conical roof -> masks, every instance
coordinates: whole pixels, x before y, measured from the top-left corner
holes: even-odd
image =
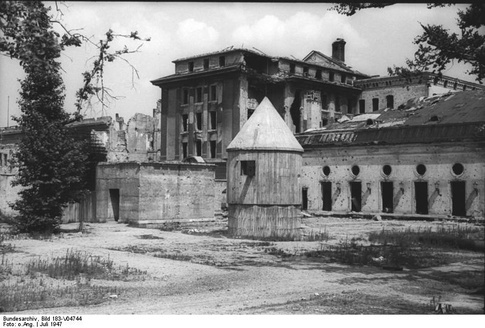
[[[303,152],[303,149],[293,134],[267,97],[265,97],[248,120],[243,126],[237,135],[227,147],[227,151],[236,150],[279,150]]]

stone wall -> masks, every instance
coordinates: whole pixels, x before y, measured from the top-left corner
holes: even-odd
[[[404,103],[410,99],[423,96],[425,97],[429,96],[428,93],[428,86],[424,83],[422,84],[417,84],[405,86],[392,86],[373,89],[364,89],[361,94],[359,98],[365,101],[365,112],[368,113],[373,112],[373,99],[377,98],[379,102],[379,106],[378,109],[381,110],[387,108],[387,96],[393,96],[394,102],[394,108],[398,108],[398,106]]]

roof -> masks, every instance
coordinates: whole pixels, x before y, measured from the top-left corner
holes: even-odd
[[[418,143],[469,140],[485,140],[485,90],[475,90],[411,99],[394,110],[388,109],[356,116],[351,119],[347,117],[322,128],[304,132],[296,136],[301,145],[307,147],[318,147],[343,144],[379,144]]]
[[[233,52],[245,52],[254,54],[265,57],[272,58],[272,57],[265,54],[259,51],[256,51],[244,48],[235,48],[232,46],[226,48],[222,50],[212,52],[196,55],[191,56],[177,59],[172,61],[174,63],[187,60],[203,57],[216,55],[219,54],[223,54]]]
[[[357,75],[365,77],[369,77],[369,75],[360,72],[347,65],[343,62],[326,55],[319,51],[313,50],[307,55],[303,58],[302,62],[319,66],[325,67],[325,68],[341,70]],[[313,61],[309,60],[314,56],[312,55],[317,55],[329,62],[327,63],[320,61]]]
[[[227,147],[227,151],[242,150],[275,150],[303,152],[303,149],[293,134],[267,97],[265,97],[248,120],[243,126],[236,136]]]

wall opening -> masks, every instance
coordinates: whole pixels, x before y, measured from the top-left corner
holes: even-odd
[[[322,209],[324,211],[331,211],[332,209],[332,183],[330,182],[323,182],[321,183],[322,197],[323,204]]]
[[[351,171],[353,175],[358,176],[360,172],[360,169],[358,165],[354,165],[353,167],[352,165]]]
[[[188,143],[186,142],[182,142],[182,156],[184,160],[188,155]]]
[[[373,111],[378,111],[379,109],[379,99],[377,98],[373,98],[372,101]]]
[[[216,141],[210,141],[210,158],[216,158]]]
[[[303,189],[302,187],[302,210],[307,210],[308,208],[308,188],[304,187]]]
[[[452,181],[451,184],[452,206],[452,215],[459,216],[466,216],[466,194],[465,181]]]
[[[394,198],[393,191],[393,182],[390,182],[384,181],[382,182],[381,183],[382,203],[382,212],[387,213],[393,213],[393,196]]]
[[[361,211],[362,191],[362,187],[361,182],[350,182],[351,196],[351,210],[355,212],[359,212]]]
[[[252,176],[256,175],[255,174],[255,161],[251,160],[245,160],[241,161],[241,175]]]
[[[301,132],[301,115],[300,110],[301,102],[300,95],[301,91],[296,89],[295,93],[295,97],[293,102],[290,108],[290,113],[293,123],[295,126],[295,132],[297,133]]]
[[[388,95],[387,97],[386,95],[387,108],[393,109],[394,107],[394,96],[392,95]]]
[[[194,62],[188,62],[188,70],[189,72],[193,72],[194,70]]]
[[[420,176],[421,174],[421,176],[425,174],[427,170],[426,166],[424,164],[420,164],[416,166],[416,171]]]
[[[204,58],[203,64],[204,70],[208,70],[209,68],[209,60],[207,57],[205,60]]]
[[[459,176],[463,174],[464,170],[464,166],[460,163],[455,163],[452,167],[453,174],[456,174],[454,175]]]
[[[209,114],[210,121],[210,125],[209,129],[214,130],[217,128],[217,116],[216,111],[210,111]]]
[[[416,213],[419,214],[428,214],[428,183],[426,182],[415,182],[415,193]]]
[[[198,139],[197,141],[196,139],[196,156],[202,156],[202,141]]]
[[[197,130],[201,131],[202,129],[202,113],[198,112],[200,113],[196,113],[196,126]]]
[[[117,221],[119,220],[120,206],[120,190],[118,189],[109,189],[110,200],[113,214],[114,220]]]
[[[224,67],[226,65],[225,56],[220,56],[219,59],[219,65],[220,67]]]
[[[359,100],[359,112],[360,114],[364,114],[365,112],[365,101],[366,100],[363,99]]]

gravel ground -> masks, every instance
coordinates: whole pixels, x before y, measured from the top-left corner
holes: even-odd
[[[223,233],[228,221],[219,220],[186,227],[181,231],[136,228],[114,222],[95,224],[85,224],[85,233],[65,232],[49,240],[17,239],[5,241],[15,247],[16,252],[6,254],[7,259],[13,262],[18,276],[22,267],[33,258],[59,256],[70,250],[78,250],[111,259],[116,265],[131,267],[146,272],[143,278],[123,281],[92,280],[91,284],[116,287],[118,291],[101,304],[79,307],[60,307],[48,309],[48,313],[91,314],[319,314],[417,314],[434,313],[429,305],[433,297],[440,298],[441,302],[451,304],[457,313],[474,314],[484,313],[484,291],[469,290],[442,278],[446,275],[475,274],[484,277],[484,253],[461,252],[457,261],[448,265],[417,270],[389,271],[373,266],[350,266],[297,256],[303,252],[322,248],[322,242],[271,242],[229,238]],[[306,233],[324,231],[331,237],[325,244],[337,244],[340,240],[353,238],[365,240],[370,231],[436,226],[444,223],[411,221],[377,221],[335,218],[322,218],[308,217],[304,222]],[[288,258],[270,254],[269,250],[279,250],[295,255]],[[62,227],[64,231],[76,230],[78,224],[67,224]],[[18,313],[43,314],[45,309],[16,312]]]

